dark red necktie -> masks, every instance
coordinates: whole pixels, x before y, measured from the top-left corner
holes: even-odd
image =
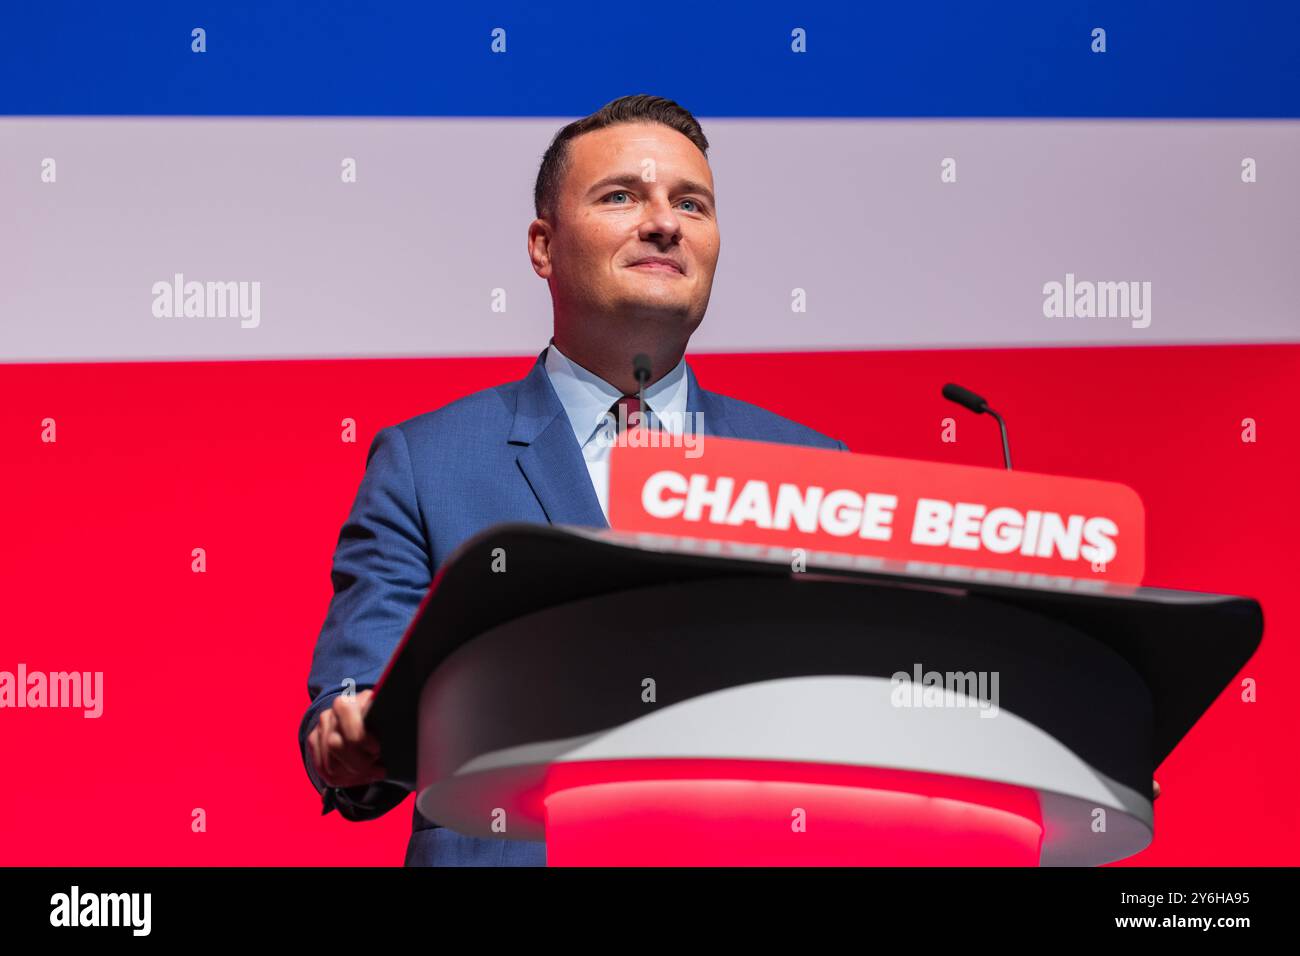
[[[639,398],[634,395],[624,395],[612,405],[609,414],[614,415],[615,427],[620,430],[624,424],[638,424],[645,428],[644,416],[639,416],[639,421],[634,421],[633,415],[640,412],[642,408]]]

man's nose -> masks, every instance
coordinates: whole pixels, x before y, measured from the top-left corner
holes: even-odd
[[[645,206],[645,210],[640,226],[640,236],[643,240],[676,241],[680,234],[680,220],[668,199],[665,195],[658,195],[648,201]]]

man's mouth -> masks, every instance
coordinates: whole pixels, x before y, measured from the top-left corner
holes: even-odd
[[[674,260],[661,257],[649,257],[634,261],[628,268],[651,271],[659,271],[680,274],[684,274],[684,269]]]

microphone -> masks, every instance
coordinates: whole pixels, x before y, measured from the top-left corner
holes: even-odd
[[[642,423],[649,427],[648,417],[644,400],[644,388],[652,373],[651,361],[648,355],[644,353],[639,353],[634,356],[633,363],[633,372],[638,384],[638,400],[641,411]]]
[[[1007,431],[1005,423],[1000,415],[989,406],[987,400],[963,387],[953,383],[946,383],[941,390],[944,398],[962,406],[978,414],[989,414],[998,422],[1001,433],[1005,465],[1007,470],[1012,469]]]

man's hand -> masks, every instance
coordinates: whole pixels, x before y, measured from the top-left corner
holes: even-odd
[[[333,702],[332,707],[321,712],[317,725],[311,732],[307,740],[310,757],[317,772],[328,786],[342,788],[364,785],[383,779],[387,774],[380,761],[379,740],[365,731],[363,719],[370,705],[374,690],[368,689],[354,695],[339,695]]]

